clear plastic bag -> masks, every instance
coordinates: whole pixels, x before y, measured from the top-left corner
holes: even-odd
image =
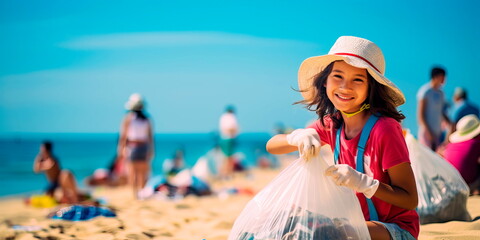
[[[353,191],[347,188],[335,185],[329,178],[324,175],[325,170],[328,166],[320,155],[308,161],[300,158],[294,161],[285,169],[268,185],[249,202],[236,220],[229,236],[229,240],[288,240],[299,239],[303,240],[324,239],[370,239],[369,233],[366,224],[359,202]]]
[[[409,153],[411,164],[415,177],[419,202],[417,207],[417,211],[420,217],[420,224],[434,223],[438,223],[455,220],[470,221],[471,217],[466,208],[466,204],[469,194],[469,187],[463,179],[460,174],[453,166],[440,156],[425,146],[421,144],[414,138],[412,134],[407,133],[405,137]]]

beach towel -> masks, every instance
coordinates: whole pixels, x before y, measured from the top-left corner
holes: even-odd
[[[236,220],[229,236],[228,240],[251,240],[255,239],[282,240],[300,239],[304,240],[323,239],[370,239],[369,233],[366,224],[359,202],[354,192],[350,189],[334,184],[331,179],[323,175],[328,165],[320,155],[308,161],[301,158],[294,161],[248,203]]]
[[[116,215],[113,211],[108,208],[104,207],[91,206],[79,205],[74,205],[65,207],[50,213],[48,217],[54,219],[58,219],[72,221],[83,221],[91,219],[99,216],[110,217],[116,217]]]
[[[470,221],[471,217],[466,208],[466,204],[469,193],[469,187],[463,179],[458,171],[448,162],[429,148],[419,143],[411,133],[407,132],[405,136],[412,168],[415,176],[419,202],[416,210],[420,217],[420,224],[445,222],[455,220],[466,221]]]

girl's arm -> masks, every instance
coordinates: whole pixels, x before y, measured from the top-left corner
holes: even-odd
[[[122,122],[120,129],[120,136],[118,144],[117,153],[118,156],[120,157],[124,157],[124,150],[126,145],[127,137],[126,135],[127,133],[128,126],[130,122],[130,113],[127,115],[126,115]]]
[[[268,141],[266,145],[266,149],[269,153],[274,154],[284,154],[296,151],[297,151],[299,147],[288,144],[288,143],[286,138],[287,134],[279,134],[274,136]]]
[[[34,172],[36,173],[48,170],[54,166],[55,162],[50,156],[40,155],[40,154],[35,158],[34,167]]]
[[[413,172],[410,163],[405,162],[392,167],[387,170],[391,181],[390,185],[381,182],[374,196],[384,201],[397,206],[407,209],[412,210],[416,208],[418,204],[418,198],[415,180]]]

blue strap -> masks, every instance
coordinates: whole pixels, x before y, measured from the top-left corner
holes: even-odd
[[[372,114],[363,128],[362,131],[359,142],[357,146],[357,155],[356,170],[362,173],[366,173],[364,171],[364,165],[363,163],[365,146],[370,134],[371,130],[375,124],[378,119],[378,117]]]
[[[364,154],[365,146],[370,134],[371,130],[377,121],[378,117],[372,114],[363,128],[357,147],[357,153],[356,170],[359,172],[364,173]],[[342,126],[337,130],[336,137],[334,153],[334,158],[335,164],[338,164],[338,160],[340,155],[340,141],[341,133],[343,126]],[[378,221],[378,215],[372,200],[368,198],[366,198],[367,203],[370,215],[370,221]]]

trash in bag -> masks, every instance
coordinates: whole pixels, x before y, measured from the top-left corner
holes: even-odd
[[[466,221],[470,221],[471,217],[466,208],[466,204],[469,194],[469,187],[463,179],[458,171],[448,162],[427,147],[421,144],[415,139],[411,133],[407,132],[405,138],[409,152],[411,164],[415,177],[418,195],[418,202],[417,211],[419,215],[421,224],[434,223],[438,223],[455,220]]]
[[[79,221],[88,220],[98,216],[113,217],[117,216],[113,211],[105,207],[90,206],[78,205],[74,205],[62,208],[49,214],[49,217],[53,219],[59,219],[73,221]]]
[[[301,158],[294,161],[248,203],[235,222],[229,236],[228,240],[290,240],[299,239],[303,240],[330,239],[370,239],[370,237],[359,202],[354,192],[350,189],[334,184],[331,179],[323,175],[328,165],[320,155],[308,161]]]

